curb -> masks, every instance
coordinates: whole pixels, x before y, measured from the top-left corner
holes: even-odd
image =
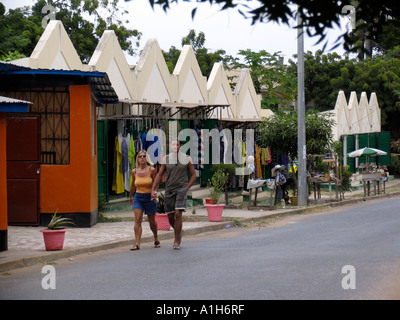
[[[44,264],[53,261],[91,252],[96,252],[131,245],[134,238],[130,239],[118,240],[116,241],[74,249],[70,249],[51,252],[44,252],[32,257],[18,258],[14,260],[2,263],[0,261],[0,273],[14,269],[30,266],[40,263]],[[185,230],[185,235],[193,235],[205,232],[214,231],[222,229],[228,224],[232,224],[234,221],[226,220],[228,221],[219,222],[209,226],[204,226]],[[173,239],[174,235],[173,231],[169,231],[171,232],[159,234],[159,240],[166,240]],[[153,235],[148,236],[141,237],[141,243],[149,243],[153,241]]]
[[[194,235],[206,232],[224,229],[227,224],[232,224],[236,221],[243,222],[248,222],[257,221],[270,218],[277,218],[297,214],[302,214],[321,211],[326,209],[361,203],[367,201],[380,199],[400,197],[400,191],[387,194],[370,196],[366,198],[361,197],[356,199],[352,199],[304,207],[283,212],[269,213],[260,217],[244,218],[237,218],[216,223],[212,225],[199,227],[185,230],[185,235]],[[132,239],[125,239],[102,244],[74,249],[65,250],[54,252],[46,252],[32,257],[20,258],[0,264],[0,272],[8,271],[14,269],[30,266],[40,263],[46,263],[57,260],[91,252],[96,252],[100,251],[124,246],[128,246],[132,243]],[[169,231],[171,232],[159,234],[159,240],[166,240],[173,239],[174,235],[173,231]],[[153,241],[153,236],[146,236],[141,239],[141,243],[148,243]]]

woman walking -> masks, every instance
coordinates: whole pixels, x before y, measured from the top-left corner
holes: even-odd
[[[160,245],[157,233],[157,224],[155,220],[155,214],[157,210],[157,203],[151,199],[151,195],[152,185],[156,175],[156,171],[154,167],[152,167],[147,152],[143,150],[138,152],[136,159],[136,168],[132,170],[132,181],[130,189],[130,195],[129,199],[134,211],[135,217],[134,231],[136,243],[130,250],[140,250],[140,241],[142,234],[142,230],[143,212],[147,215],[150,226],[150,228],[154,235],[154,247],[159,249]]]

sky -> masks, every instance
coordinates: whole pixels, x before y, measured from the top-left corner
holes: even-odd
[[[232,56],[238,56],[239,50],[249,49],[255,52],[265,50],[270,53],[279,52],[283,55],[285,64],[290,59],[295,60],[292,55],[297,54],[297,30],[286,25],[271,22],[251,24],[251,19],[246,19],[234,9],[220,11],[218,5],[211,5],[207,2],[199,4],[181,1],[177,4],[173,3],[168,11],[164,12],[160,5],[152,9],[148,0],[133,0],[127,1],[119,0],[119,6],[130,13],[124,16],[130,22],[125,26],[142,32],[142,35],[138,52],[143,48],[147,40],[151,38],[156,38],[162,50],[168,51],[171,46],[181,49],[181,39],[188,34],[190,29],[194,29],[198,35],[201,30],[205,35],[205,47],[212,51],[222,49]],[[341,20],[341,29],[337,27],[327,32],[328,44],[325,52],[334,52],[329,50],[339,35],[345,31],[349,21],[345,16]],[[34,4],[37,0],[0,0],[9,9]],[[322,48],[322,44],[316,45],[317,37],[311,38],[304,36],[304,51],[315,51]],[[125,55],[129,64],[135,64],[140,56],[132,56]],[[334,50],[341,56],[344,52],[341,45]],[[191,16],[192,8],[198,7],[194,20]],[[292,25],[296,24],[293,20]]]

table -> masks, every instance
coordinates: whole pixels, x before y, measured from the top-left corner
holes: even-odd
[[[312,177],[307,179],[309,183],[313,184],[314,197],[315,201],[317,199],[321,199],[321,195],[320,188],[321,184],[328,183],[329,185],[329,197],[331,201],[331,185],[332,179],[322,178],[312,178]],[[335,187],[336,196],[336,200],[338,200],[338,191],[340,187],[341,189],[341,181],[335,179],[335,183],[336,189]],[[342,192],[339,192],[340,198],[341,201],[342,199]]]
[[[364,189],[364,197],[369,196],[370,196],[370,185],[372,181],[374,184],[374,195],[376,195],[376,186],[378,186],[378,194],[380,194],[380,184],[382,181],[382,177],[381,173],[364,173],[362,174],[362,178]],[[385,193],[385,181],[383,181],[383,193]]]
[[[274,202],[272,201],[274,193],[275,190],[276,192],[276,184],[274,179],[269,179],[263,180],[259,179],[257,180],[249,179],[247,186],[249,190],[249,196],[248,209],[261,208],[267,208],[273,211],[276,207],[275,200]],[[269,206],[258,206],[257,203],[258,188],[263,186],[267,186],[270,190],[270,202]],[[255,190],[255,197],[253,205],[252,203],[252,192],[254,188]]]

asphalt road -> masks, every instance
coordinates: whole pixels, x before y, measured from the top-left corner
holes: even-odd
[[[119,248],[58,261],[49,268],[56,273],[42,273],[42,265],[13,270],[0,276],[0,299],[79,299],[180,300],[251,300],[278,299],[282,300],[301,299],[398,299],[400,283],[400,199],[387,199],[364,202],[360,205],[337,208],[326,212],[292,216],[259,226],[227,229],[183,238],[181,251],[172,250],[172,242],[163,242],[158,250],[149,244],[143,244],[140,251],[132,252],[127,248]],[[55,283],[55,289],[50,288]]]

